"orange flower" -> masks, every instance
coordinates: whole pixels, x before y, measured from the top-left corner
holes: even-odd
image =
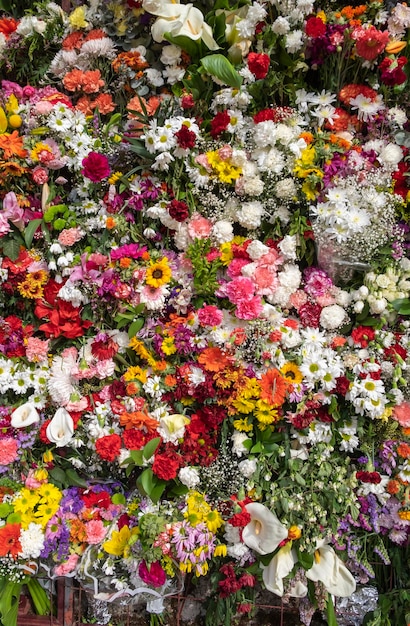
[[[6,40],[12,33],[16,31],[18,25],[18,21],[16,20],[17,19],[4,17],[5,18],[0,19],[0,33],[1,33],[5,36]]]
[[[90,117],[93,113],[94,108],[93,107],[93,102],[86,96],[82,96],[77,102],[75,108],[80,111],[85,115]]]
[[[87,537],[87,533],[85,525],[81,520],[77,519],[72,519],[70,527],[70,539],[75,542],[82,543],[86,541]]]
[[[15,156],[23,158],[27,156],[28,153],[26,149],[23,148],[23,138],[19,136],[18,131],[14,130],[11,134],[7,133],[0,135],[0,146],[4,151],[4,158],[8,160],[11,156]]]
[[[127,384],[126,388],[126,392],[128,396],[136,395],[137,394],[139,390],[139,386],[138,384],[134,382],[131,382]]]
[[[394,495],[398,493],[400,490],[400,483],[396,480],[390,480],[387,485],[387,491],[390,495]]]
[[[116,227],[116,222],[114,218],[109,216],[109,217],[106,218],[106,227],[109,231],[110,230]]]
[[[338,347],[342,347],[346,343],[347,339],[345,337],[341,336],[337,336],[333,338],[332,343],[332,348],[334,349]]]
[[[305,140],[304,141],[308,144],[310,144],[313,142],[314,138],[313,134],[307,131],[300,133],[300,138]]]
[[[104,86],[105,81],[101,79],[101,72],[98,70],[91,70],[87,71],[83,74],[82,85],[83,91],[88,94],[95,93],[99,91],[100,87]]]
[[[12,161],[0,161],[0,168],[2,171],[0,176],[3,180],[9,176],[14,177],[21,176],[27,172],[27,168],[21,167],[19,163]]]
[[[71,33],[66,37],[64,39],[62,43],[63,50],[67,50],[80,49],[83,42],[83,35],[80,31],[76,31],[76,32]]]
[[[265,400],[273,406],[277,407],[283,404],[288,386],[288,384],[282,375],[276,368],[272,368],[262,375],[260,382],[261,390],[261,399]]]
[[[161,361],[156,361],[154,365],[153,363],[153,367],[154,371],[159,372],[163,372],[168,366],[167,362],[164,360],[159,360]]]
[[[84,72],[76,68],[66,74],[63,79],[63,84],[65,88],[69,91],[79,91],[81,90],[84,77]]]
[[[218,347],[209,347],[205,348],[198,358],[198,362],[204,366],[206,370],[213,372],[219,372],[224,369],[230,364],[230,360],[224,352]]]
[[[10,555],[15,559],[17,558],[22,549],[20,542],[20,531],[21,527],[20,524],[7,524],[0,529],[0,556],[2,557]]]
[[[107,36],[107,34],[101,29],[93,29],[88,33],[84,39],[84,43],[88,41],[100,39],[108,37]]]
[[[120,416],[120,424],[127,429],[132,428],[145,429],[149,433],[155,431],[158,425],[158,421],[150,417],[147,413],[140,411],[137,411],[129,413],[122,413]]]
[[[136,71],[145,69],[149,67],[149,65],[146,61],[142,59],[141,54],[136,50],[133,51],[123,52],[118,55],[114,60],[112,64],[114,71],[118,72],[122,65],[124,65]]]
[[[176,385],[177,381],[176,377],[170,374],[169,374],[165,377],[164,381],[165,385],[169,387],[173,387]]]
[[[97,96],[93,103],[94,108],[98,108],[98,110],[101,115],[105,115],[112,112],[116,108],[116,104],[114,103],[110,94],[102,93]]]
[[[404,442],[403,442],[399,444],[397,448],[397,452],[401,457],[406,459],[410,457],[410,445]]]
[[[120,267],[124,269],[129,268],[131,264],[131,258],[127,257],[122,257],[120,260]]]

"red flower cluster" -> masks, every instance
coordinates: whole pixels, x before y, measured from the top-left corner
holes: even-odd
[[[89,178],[92,182],[97,183],[108,177],[110,174],[110,168],[109,164],[108,159],[105,155],[98,153],[94,152],[90,152],[87,157],[84,158],[82,162],[83,168],[81,172],[85,177]]]
[[[211,122],[211,127],[210,134],[214,139],[219,137],[227,128],[230,122],[230,117],[227,111],[223,111],[217,113]]]
[[[270,56],[264,53],[260,53],[250,52],[247,58],[248,66],[249,69],[254,75],[257,80],[260,80],[265,78],[268,72],[270,63]]]
[[[379,484],[381,481],[381,477],[379,473],[378,472],[358,471],[356,473],[356,478],[362,482],[364,483]]]
[[[407,64],[407,59],[405,56],[401,56],[396,59],[392,59],[387,57],[382,61],[379,67],[381,74],[381,80],[385,85],[391,86],[400,85],[404,83],[407,79],[406,73],[401,69]]]
[[[326,26],[322,19],[317,17],[313,16],[306,21],[305,30],[307,36],[309,37],[316,38],[321,36],[325,34],[326,30]]]

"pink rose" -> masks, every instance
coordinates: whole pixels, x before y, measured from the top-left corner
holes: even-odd
[[[149,571],[145,561],[142,561],[139,567],[138,573],[141,578],[146,584],[151,585],[155,587],[161,587],[165,583],[166,579],[166,574],[159,562],[157,561],[151,564],[149,569]]]
[[[88,156],[84,158],[82,162],[83,168],[81,172],[85,177],[89,178],[92,182],[96,183],[101,181],[106,178],[110,175],[110,168],[107,156],[94,152],[90,152]]]

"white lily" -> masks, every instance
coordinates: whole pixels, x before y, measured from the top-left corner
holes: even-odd
[[[288,537],[288,531],[284,525],[282,525],[276,515],[265,506],[255,502],[247,504],[245,508],[251,516],[251,521],[243,530],[242,537],[245,544],[250,548],[263,555],[268,554],[276,550],[280,543]]]
[[[15,409],[11,415],[11,426],[14,428],[23,428],[31,425],[40,421],[40,417],[34,405],[28,402]]]
[[[307,578],[313,581],[318,581],[322,582],[326,590],[331,594],[338,597],[348,597],[353,594],[356,588],[356,583],[353,576],[341,560],[337,556],[332,547],[328,545],[325,541],[320,541],[317,545],[315,553],[315,557],[313,565],[306,573]]]
[[[169,32],[173,37],[180,36],[185,36],[193,40],[197,40],[201,39],[210,50],[215,50],[219,48],[212,35],[212,30],[210,26],[205,23],[202,12],[190,3],[182,5],[177,2],[169,2],[165,0],[160,1],[154,0],[144,0],[143,7],[146,11],[158,17],[151,29],[153,39],[157,42],[163,42],[165,33]]]
[[[67,445],[71,439],[74,433],[74,422],[67,410],[63,408],[59,408],[54,415],[47,427],[46,432],[47,438],[58,447],[63,447]]]
[[[263,572],[263,581],[267,590],[281,597],[282,597],[284,592],[283,579],[287,577],[294,567],[297,561],[297,557],[296,553],[292,548],[292,542],[290,541],[280,549],[267,566],[262,566]],[[293,597],[305,597],[307,593],[307,588],[302,582],[298,581],[291,588],[289,595]]]

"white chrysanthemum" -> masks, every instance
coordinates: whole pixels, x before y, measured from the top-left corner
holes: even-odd
[[[163,72],[163,76],[165,77],[167,83],[171,85],[181,81],[184,77],[185,73],[185,69],[177,65],[173,65],[171,66],[167,66]]]
[[[240,225],[247,229],[252,230],[258,228],[261,224],[263,214],[264,210],[262,203],[257,201],[252,202],[247,202],[242,204],[240,209],[237,214],[236,219]]]
[[[285,46],[288,53],[295,53],[299,51],[302,47],[304,42],[304,38],[302,30],[295,30],[285,36]]]
[[[334,330],[341,327],[347,320],[347,316],[345,311],[342,307],[337,304],[334,304],[323,308],[320,315],[320,325],[327,330]]]
[[[388,108],[387,115],[388,119],[396,124],[401,128],[402,128],[407,121],[407,117],[406,112],[402,109],[398,107],[393,107],[389,109]]]
[[[26,15],[21,18],[17,27],[16,32],[23,37],[27,37],[32,35],[36,33],[40,34],[44,34],[47,27],[47,23],[43,20],[39,19],[33,15]]]
[[[224,220],[219,220],[214,224],[212,228],[211,235],[212,239],[218,244],[226,243],[232,240],[233,236],[233,226],[230,221]]]
[[[200,482],[199,475],[197,469],[192,467],[184,467],[179,470],[178,477],[182,484],[186,485],[190,489],[194,489]]]
[[[76,361],[76,356],[71,352],[63,357],[61,356],[55,356],[50,369],[50,377],[48,383],[48,390],[53,401],[57,405],[61,405],[63,406],[69,403],[72,396],[77,397],[79,393],[75,385],[76,380],[72,376],[72,372],[76,371],[77,366]]]
[[[31,522],[27,529],[21,529],[20,533],[21,555],[22,559],[38,559],[44,547],[45,537],[41,525],[33,522]]]
[[[378,159],[387,169],[387,170],[392,172],[396,170],[399,162],[403,159],[403,152],[400,146],[394,143],[389,143],[385,145],[379,154]]]
[[[278,35],[283,35],[287,34],[290,30],[290,26],[289,22],[285,17],[281,16],[280,16],[272,23],[271,28],[272,32],[273,32]]]
[[[296,194],[296,187],[293,178],[286,178],[277,182],[275,186],[275,195],[280,199],[292,199]]]
[[[242,180],[243,193],[249,196],[258,197],[263,193],[264,189],[264,183],[260,177],[254,177],[250,178],[245,176]]]
[[[255,472],[257,468],[257,463],[256,459],[245,459],[238,464],[238,467],[242,475],[246,478],[250,478]]]
[[[172,44],[168,45],[165,45],[162,50],[160,60],[164,65],[170,66],[175,65],[179,65],[182,57],[182,50],[179,46]]]
[[[144,72],[148,82],[153,86],[156,87],[160,87],[164,85],[164,80],[160,71],[154,68],[147,68]]]
[[[103,57],[110,60],[114,59],[116,55],[116,47],[114,43],[109,37],[103,37],[98,39],[94,39],[87,41],[82,45],[79,57],[80,59],[85,58],[89,61],[91,57]]]

